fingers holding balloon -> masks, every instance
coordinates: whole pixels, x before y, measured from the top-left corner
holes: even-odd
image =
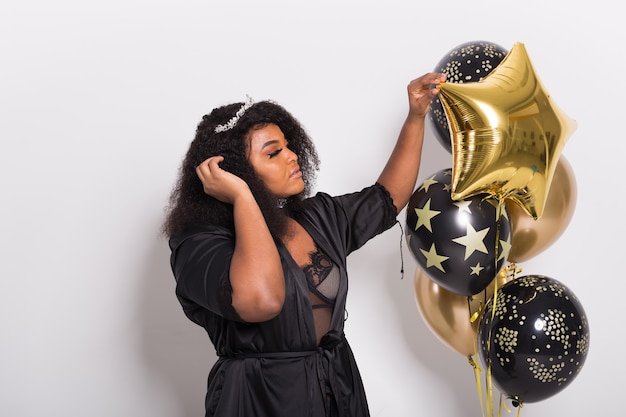
[[[413,80],[408,84],[407,89],[409,95],[410,109],[410,114],[424,117],[429,110],[431,101],[438,93],[438,88],[440,84],[444,83],[446,79],[446,75],[441,73],[427,73]]]

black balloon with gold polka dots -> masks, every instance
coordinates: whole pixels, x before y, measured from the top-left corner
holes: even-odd
[[[488,302],[478,328],[478,352],[482,362],[491,374],[494,385],[516,405],[541,401],[558,393],[570,384],[579,374],[585,362],[589,348],[590,336],[588,320],[580,300],[567,286],[555,279],[539,275],[528,275],[516,278],[503,285]]]
[[[444,73],[448,76],[446,82],[459,83],[478,82],[490,73],[508,54],[508,50],[493,42],[476,40],[464,43],[453,48],[444,55],[434,68],[435,72]],[[448,124],[442,104],[437,96],[431,102],[428,119],[433,127],[437,139],[448,152],[452,153],[452,146]]]

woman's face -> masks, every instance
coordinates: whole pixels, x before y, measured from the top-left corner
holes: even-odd
[[[288,144],[281,129],[276,124],[269,124],[259,129],[252,129],[249,133],[249,150],[248,159],[251,164],[268,189],[278,198],[286,198],[301,193],[304,189],[304,183],[298,163],[298,156],[288,148]]]

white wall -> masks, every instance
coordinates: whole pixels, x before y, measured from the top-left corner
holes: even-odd
[[[323,163],[317,189],[335,193],[355,190],[374,181],[392,146],[407,109],[405,87],[409,80],[431,70],[449,49],[467,41],[488,40],[509,48],[523,41],[541,79],[558,105],[579,124],[562,153],[573,166],[578,185],[576,213],[564,235],[549,249],[522,265],[523,273],[548,275],[561,281],[578,295],[590,320],[591,342],[588,359],[576,381],[554,397],[524,406],[522,416],[592,415],[617,416],[622,409],[620,388],[626,369],[621,335],[625,284],[621,267],[626,229],[622,220],[626,142],[623,131],[625,86],[623,42],[626,34],[621,16],[607,0],[590,3],[474,1],[425,2],[404,0],[368,1],[200,1],[111,0],[98,2],[32,0],[0,5],[0,179],[2,186],[0,226],[0,415],[10,417],[57,416],[122,417],[201,417],[206,374],[216,356],[204,332],[185,319],[174,295],[166,242],[158,236],[163,210],[180,162],[200,117],[217,105],[251,96],[279,101],[301,119],[317,143]],[[444,346],[428,329],[416,309],[412,280],[416,264],[404,245],[405,279],[400,279],[400,229],[396,226],[350,257],[351,286],[347,332],[362,370],[373,416],[482,416],[472,372],[465,358]],[[420,180],[452,162],[429,130]]]

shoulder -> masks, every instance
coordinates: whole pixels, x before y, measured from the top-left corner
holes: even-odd
[[[313,196],[303,201],[294,211],[295,216],[310,216],[328,218],[335,218],[352,217],[362,213],[366,215],[371,211],[379,212],[390,222],[396,217],[397,213],[391,197],[385,187],[378,183],[374,184],[354,192],[334,196],[324,192],[319,192]]]
[[[358,191],[348,193],[334,196],[324,192],[319,192],[313,196],[303,201],[299,208],[299,209],[304,210],[322,206],[333,206],[352,205],[357,202],[368,202],[375,201],[380,203],[380,204],[393,206],[393,201],[387,189],[382,185],[378,183],[377,182]]]

